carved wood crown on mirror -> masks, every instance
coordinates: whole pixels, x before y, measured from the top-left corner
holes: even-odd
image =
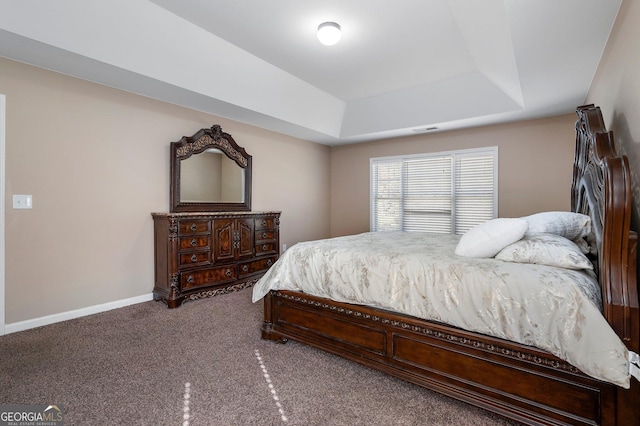
[[[176,142],[172,142],[170,146],[170,165],[171,175],[170,194],[171,212],[237,211],[251,211],[252,158],[243,148],[238,145],[230,134],[223,132],[219,125],[214,125],[210,128],[203,128],[190,137],[185,136]],[[219,166],[211,166],[212,162],[206,167],[195,166],[195,155],[199,160],[204,160],[204,155],[213,151],[221,155],[216,156]],[[190,167],[184,167],[189,163]]]

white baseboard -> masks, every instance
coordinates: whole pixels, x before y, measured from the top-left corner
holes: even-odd
[[[139,303],[145,302],[153,300],[153,293],[148,294],[131,298],[88,307],[38,318],[18,322],[9,324],[5,324],[4,334],[22,331],[59,322],[77,318],[102,312]]]

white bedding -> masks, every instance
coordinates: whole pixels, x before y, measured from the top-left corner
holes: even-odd
[[[343,302],[375,306],[540,348],[565,360],[590,376],[628,388],[629,382],[626,347],[602,316],[599,285],[592,272],[531,264],[521,264],[492,259],[481,259],[456,256],[454,251],[460,237],[455,235],[395,232],[376,232],[296,244],[287,250],[281,257],[254,286],[253,301],[258,301],[271,290],[294,290]]]

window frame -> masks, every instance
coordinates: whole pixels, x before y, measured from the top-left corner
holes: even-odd
[[[401,163],[421,159],[451,157],[451,200],[455,200],[456,196],[456,175],[457,159],[461,157],[472,157],[476,155],[480,156],[490,154],[493,156],[493,192],[492,219],[498,217],[498,196],[499,190],[498,186],[499,154],[498,146],[486,147],[412,154],[380,157],[372,157],[369,162],[370,200],[370,231],[375,232],[374,226],[376,222],[375,218],[376,198],[374,191],[375,186],[374,165],[384,163]],[[405,193],[403,185],[405,184],[404,171],[404,167],[401,166],[400,189],[400,216],[401,228],[403,228],[405,223],[404,212],[404,199]],[[455,233],[456,227],[456,203],[452,201],[451,210],[451,228],[449,233]]]

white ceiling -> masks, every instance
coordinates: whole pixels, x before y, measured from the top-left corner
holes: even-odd
[[[568,113],[584,102],[622,0],[161,0],[0,0],[0,55],[48,69],[320,143],[334,145],[408,135],[437,126],[438,131]],[[314,36],[318,25],[326,21],[337,21],[344,31],[341,41],[333,47],[322,46]]]

